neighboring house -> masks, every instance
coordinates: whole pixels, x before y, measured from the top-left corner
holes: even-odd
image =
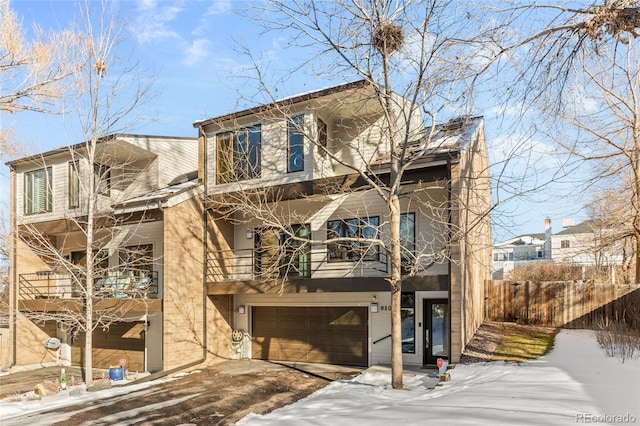
[[[98,197],[100,218],[111,222],[98,233],[96,250],[104,256],[100,261],[102,274],[95,280],[94,305],[97,309],[108,306],[123,307],[121,320],[93,332],[93,366],[107,368],[126,358],[129,370],[154,371],[172,368],[202,358],[202,324],[193,323],[194,312],[202,311],[205,304],[202,294],[202,187],[197,178],[198,156],[197,139],[116,134],[97,141],[99,164],[89,165],[85,159],[85,144],[61,148],[9,162],[11,186],[11,251],[10,255],[11,327],[13,362],[21,365],[48,362],[82,365],[84,357],[84,332],[71,329],[63,314],[68,309],[82,309],[82,295],[74,285],[72,263],[83,269],[86,246],[85,236],[78,226],[86,218],[84,185],[90,172],[101,177]],[[58,351],[47,350],[44,345],[50,337],[58,337],[63,344]]]
[[[574,225],[572,220],[566,221],[564,229],[551,237],[551,259],[557,263],[592,266],[597,265],[601,266],[618,265],[622,264],[623,257],[621,248],[619,243],[611,244],[607,244],[607,236],[613,231],[604,227],[601,221],[592,219]]]
[[[527,262],[538,261],[551,261],[558,264],[566,264],[588,266],[609,266],[622,264],[623,260],[622,246],[620,242],[609,241],[609,237],[613,231],[604,227],[599,220],[588,220],[575,225],[573,219],[564,219],[562,223],[564,229],[556,234],[552,234],[551,219],[547,218],[545,222],[545,234],[531,234],[519,236],[493,246],[493,279],[501,279],[508,278],[510,272],[516,267]]]
[[[323,241],[335,238],[388,237],[388,219],[384,204],[376,193],[365,185],[351,169],[332,159],[328,152],[358,167],[371,166],[373,173],[383,181],[389,174],[389,157],[378,130],[384,115],[370,84],[361,81],[288,98],[274,103],[193,123],[199,132],[201,159],[199,173],[204,176],[207,211],[207,292],[221,312],[224,306],[232,306],[234,328],[246,331],[250,337],[242,354],[261,359],[364,365],[391,362],[389,260],[382,250],[353,243],[331,243],[309,246],[303,240]],[[408,364],[435,364],[438,357],[457,362],[463,349],[483,319],[483,284],[491,275],[490,189],[483,118],[462,118],[437,127],[430,147],[404,176],[406,188],[425,188],[401,199],[401,230],[408,256],[418,257],[415,275],[403,277],[402,318],[404,362]],[[272,207],[273,217],[252,215],[239,205],[251,202]],[[422,120],[418,113],[410,125],[417,134],[425,135]],[[426,140],[418,136],[407,148],[419,153]],[[231,333],[221,333],[215,338],[231,342]],[[288,234],[272,225],[277,222],[287,226]]]
[[[532,261],[543,260],[547,258],[545,251],[545,234],[528,234],[515,237],[503,242],[493,245],[493,279],[501,279],[510,273],[518,263],[524,263]]]

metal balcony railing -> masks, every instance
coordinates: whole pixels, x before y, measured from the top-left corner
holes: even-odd
[[[248,281],[252,280],[293,279],[345,278],[387,276],[389,271],[387,257],[381,253],[368,251],[362,256],[352,255],[337,259],[330,259],[326,246],[313,247],[305,252],[299,250],[289,254],[284,250],[277,250],[273,252],[268,250],[248,249],[209,252],[207,256],[207,278],[209,282]]]
[[[62,274],[51,271],[38,271],[37,273],[19,274],[19,295],[22,300],[45,299],[72,299],[85,297],[85,286],[86,281],[81,273],[68,273]],[[158,294],[158,271],[116,271],[94,278],[93,298],[156,298]]]

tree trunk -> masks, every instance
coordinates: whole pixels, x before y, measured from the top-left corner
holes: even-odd
[[[391,216],[390,220],[391,230],[391,242],[390,246],[391,266],[391,280],[390,278],[391,290],[392,340],[392,387],[395,389],[403,389],[403,358],[402,360],[401,305],[402,286],[401,279],[401,257],[400,234],[400,210],[399,199],[397,195],[393,195],[391,199]]]

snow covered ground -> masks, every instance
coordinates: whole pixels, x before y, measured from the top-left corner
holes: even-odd
[[[596,342],[592,332],[581,330],[562,330],[557,336],[554,350],[538,360],[520,364],[502,362],[459,365],[450,371],[452,379],[433,390],[424,389],[420,376],[404,377],[408,391],[393,390],[390,386],[390,374],[366,372],[351,381],[335,382],[304,399],[265,415],[250,414],[241,420],[237,425],[352,425],[356,423],[370,425],[407,424],[484,425],[509,425],[618,424],[640,424],[640,359],[628,360],[623,364],[618,359],[606,357]]]
[[[350,381],[338,381],[293,404],[264,415],[249,414],[237,425],[379,425],[400,424],[485,425],[640,424],[640,359],[627,360],[624,364],[614,358],[607,358],[597,344],[591,331],[563,330],[557,336],[554,351],[538,360],[520,364],[497,362],[466,365],[458,365],[450,371],[452,379],[430,391],[424,384],[430,381],[419,375],[405,377],[406,391],[393,390],[390,386],[390,374],[377,369],[371,369]],[[30,424],[42,424],[44,413],[49,410],[83,402],[112,403],[114,399],[130,397],[132,393],[153,393],[153,385],[169,380],[177,380],[180,376],[97,392],[85,392],[71,397],[68,390],[52,397],[20,402],[0,401],[0,425],[23,424],[27,417]],[[51,413],[46,415],[47,422],[65,420],[70,413],[58,413],[53,418]],[[158,407],[146,407],[133,415],[144,420],[145,410],[154,410]]]

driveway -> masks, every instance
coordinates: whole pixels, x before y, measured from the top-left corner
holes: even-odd
[[[264,413],[292,403],[324,387],[335,379],[351,379],[360,373],[362,369],[336,366],[303,365],[293,368],[278,364],[255,360],[227,361],[215,366],[145,383],[133,383],[98,392],[84,392],[62,391],[57,395],[33,401],[13,402],[0,402],[0,417],[2,425],[111,425],[120,424],[168,425],[189,424],[204,425],[231,424],[249,413]],[[44,378],[50,379],[57,376],[59,369],[55,368],[14,374],[0,377],[0,387],[2,394],[20,395],[16,389],[32,389],[33,385]]]

